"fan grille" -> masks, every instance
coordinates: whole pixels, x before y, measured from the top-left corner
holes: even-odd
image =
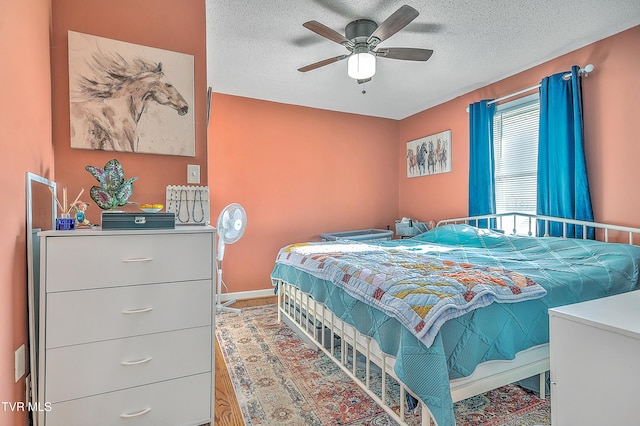
[[[217,225],[218,239],[219,237],[224,244],[232,244],[239,240],[244,233],[246,226],[246,221],[247,217],[244,209],[239,203],[232,203],[225,207],[221,212],[218,218]]]

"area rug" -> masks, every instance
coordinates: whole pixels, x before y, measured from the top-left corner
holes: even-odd
[[[322,352],[314,350],[298,338],[296,334],[283,323],[278,323],[276,305],[267,305],[242,309],[242,313],[221,313],[216,316],[216,334],[246,425],[311,425],[384,426],[397,424],[383,410]],[[541,400],[534,394],[514,385],[510,385],[458,402],[454,406],[457,426],[525,426],[550,424],[550,409],[549,398]],[[388,397],[394,407],[398,407],[399,391],[395,392],[388,381]],[[419,424],[419,413],[409,418],[409,424]]]

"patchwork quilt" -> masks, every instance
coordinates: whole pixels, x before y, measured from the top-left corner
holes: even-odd
[[[357,299],[370,305],[395,318],[415,334],[420,341],[430,347],[443,322],[494,302],[510,303],[539,298],[546,294],[546,290],[526,276],[504,268],[476,265],[459,260],[458,256],[441,255],[437,257],[424,251],[429,247],[412,247],[372,245],[338,240],[333,242],[293,244],[280,250],[276,262],[303,270],[314,276],[331,282]]]

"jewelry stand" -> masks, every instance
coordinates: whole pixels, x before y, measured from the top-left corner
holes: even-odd
[[[184,186],[170,185],[166,187],[166,212],[176,214],[176,225],[208,225],[210,222],[210,203],[209,190],[208,186]]]

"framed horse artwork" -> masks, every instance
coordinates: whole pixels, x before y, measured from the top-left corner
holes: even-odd
[[[70,31],[68,35],[69,61],[70,127],[71,148],[186,156],[195,156],[194,93],[194,56]]]
[[[406,156],[407,162],[407,177],[409,178],[435,174],[449,172],[451,171],[451,150],[452,152],[451,130],[447,130],[439,133],[413,140],[407,143],[407,152]]]

